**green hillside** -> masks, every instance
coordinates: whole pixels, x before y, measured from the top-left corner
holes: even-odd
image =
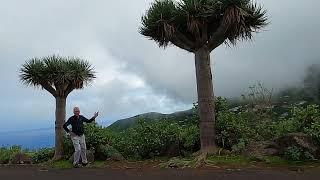
[[[191,108],[190,110],[182,111],[177,112],[169,114],[165,114],[154,112],[147,113],[141,114],[131,117],[119,120],[115,122],[109,126],[107,127],[115,131],[122,131],[135,126],[138,122],[139,119],[142,119],[148,121],[152,121],[164,119],[173,119],[176,121],[184,120],[193,115],[193,111]]]

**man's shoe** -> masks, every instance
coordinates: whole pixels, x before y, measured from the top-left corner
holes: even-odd
[[[79,164],[74,164],[73,167],[76,168],[80,168],[82,166]]]
[[[84,167],[88,165],[88,161],[87,163],[82,163],[82,167],[83,165]]]

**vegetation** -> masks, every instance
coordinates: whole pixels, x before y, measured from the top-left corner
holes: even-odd
[[[189,117],[183,121],[172,119],[159,119],[148,121],[142,119],[135,125],[128,129],[121,131],[113,131],[108,128],[101,127],[95,124],[87,125],[86,128],[88,147],[96,150],[97,156],[106,158],[112,156],[113,153],[120,153],[127,159],[146,159],[171,155],[178,156],[187,157],[200,150],[200,141],[199,116],[195,112],[194,116]],[[254,110],[243,109],[239,111],[235,112],[230,109],[225,98],[217,97],[216,102],[217,111],[216,132],[217,132],[216,141],[219,147],[229,151],[233,154],[242,154],[243,150],[252,142],[271,141],[288,134],[301,132],[313,138],[320,146],[319,126],[320,110],[319,105],[295,106],[291,107],[287,117],[277,116],[276,118],[271,112],[268,118],[266,115]],[[290,160],[309,160],[314,159],[308,153],[294,147],[290,147],[281,156]],[[194,111],[197,112],[197,106],[195,103]]]
[[[54,149],[52,148],[43,148],[38,150],[37,150],[31,153],[31,156],[32,162],[38,164],[36,163],[41,163],[46,162],[52,159],[54,155]]]
[[[215,49],[225,42],[229,44],[235,45],[238,40],[247,40],[252,38],[255,32],[267,25],[266,11],[265,11],[250,0],[184,0],[180,1],[168,0],[156,0],[151,7],[142,18],[142,26],[139,32],[146,37],[157,42],[160,47],[167,47],[170,43],[195,55],[195,63],[199,109],[201,150],[204,154],[216,151],[215,114],[214,97],[212,77],[210,62],[210,53]]]
[[[85,85],[90,83],[95,77],[93,69],[89,63],[79,58],[74,58],[68,57],[68,58],[57,56],[49,56],[51,57],[35,58],[28,61],[22,65],[20,72],[20,78],[23,83],[30,86],[39,87],[46,90],[54,97],[56,101],[56,105],[55,140],[55,152],[54,159],[57,160],[63,158],[63,134],[64,136],[63,124],[65,123],[66,115],[66,100],[68,95],[75,89],[82,89]]]
[[[300,164],[306,164],[303,162],[313,162],[319,158],[320,146],[320,106],[313,101],[305,103],[300,103],[296,101],[289,104],[284,102],[275,102],[277,98],[260,98],[273,91],[265,89],[262,84],[258,84],[249,88],[249,94],[243,96],[241,102],[236,103],[225,98],[221,97],[216,97],[215,101],[216,113],[216,137],[215,141],[219,147],[219,151],[216,155],[208,157],[205,161],[205,164],[210,166],[221,165],[250,165],[258,162],[270,165],[277,165],[286,166]],[[87,124],[85,128],[86,139],[88,148],[94,151],[95,159],[99,162],[103,162],[109,159],[114,160],[121,160],[126,159],[132,161],[175,157],[160,164],[160,167],[195,167],[199,165],[196,159],[195,153],[201,149],[198,107],[198,103],[195,103],[191,114],[186,114],[184,119],[179,115],[177,119],[172,116],[156,119],[139,119],[138,122],[123,130],[119,130],[107,127],[102,127],[95,123]],[[4,147],[0,148],[0,164],[11,163],[14,156],[18,153],[24,153],[31,157],[33,163],[48,163],[53,167],[66,168],[70,168],[70,162],[64,161],[69,159],[72,155],[74,151],[70,137],[64,136],[64,160],[56,162],[50,161],[54,155],[54,149],[50,148],[45,148],[34,151],[23,150],[20,146]],[[264,155],[263,157],[247,156],[248,147],[253,143],[266,142],[277,142],[279,139],[288,137],[291,134],[297,134],[308,139],[300,139],[300,141],[311,148],[298,144],[288,142],[285,146],[281,147],[276,155]],[[278,98],[282,92],[273,96]],[[286,107],[280,111],[282,105]]]
[[[15,154],[16,154],[22,151],[21,147],[16,145],[15,146],[7,147],[9,148],[3,147],[1,147],[0,150],[0,164],[6,164],[11,162]]]

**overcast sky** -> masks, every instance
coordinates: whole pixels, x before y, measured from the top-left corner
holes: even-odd
[[[193,55],[172,46],[166,49],[159,48],[153,41],[148,40],[139,34],[140,18],[150,5],[153,0],[116,0],[112,1],[100,0],[0,0],[0,80],[1,84],[0,93],[0,113],[1,131],[40,128],[54,126],[55,99],[45,91],[24,86],[20,82],[18,77],[19,69],[24,62],[30,58],[58,54],[62,56],[78,56],[88,60],[95,68],[98,77],[91,86],[79,91],[75,91],[68,97],[67,106],[67,116],[71,115],[72,106],[80,106],[84,115],[90,118],[97,109],[101,112],[97,123],[110,123],[118,119],[142,113],[153,111],[165,113],[188,109],[196,99],[196,90],[194,60]],[[225,96],[238,96],[246,91],[248,86],[260,81],[270,88],[277,88],[299,83],[306,67],[312,63],[320,62],[319,44],[320,14],[317,9],[320,5],[320,0],[259,0],[258,3],[262,4],[268,11],[269,20],[271,24],[263,31],[255,36],[254,40],[249,42],[240,42],[237,47],[229,48],[223,45],[211,53],[212,65],[216,95]]]

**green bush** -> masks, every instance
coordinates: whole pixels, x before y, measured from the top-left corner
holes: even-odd
[[[138,125],[132,128],[118,134],[112,142],[112,146],[120,152],[124,157],[129,158],[135,158],[142,159],[151,158],[157,156],[166,156],[169,151],[170,147],[175,146],[175,150],[179,151],[178,154],[182,155],[189,152],[194,152],[200,148],[199,128],[195,125],[187,124],[189,125],[180,125],[176,123],[171,120],[156,120],[151,123],[140,119]]]
[[[121,133],[119,138],[118,138],[116,143],[114,143],[114,147],[122,153],[125,157],[144,158],[149,158],[161,155],[171,143],[178,141],[180,132],[179,131],[179,127],[177,124],[173,124],[162,122],[148,123],[144,121],[139,121],[139,125],[133,128]]]
[[[287,148],[284,154],[284,156],[287,160],[296,161],[315,160],[314,159],[314,158],[312,154],[307,151],[304,151],[304,150],[300,148],[295,146],[292,146]]]
[[[277,138],[285,135],[289,133],[292,133],[299,132],[299,127],[300,127],[299,123],[292,119],[280,119],[279,121],[274,124],[274,138]]]
[[[10,163],[12,159],[16,154],[21,152],[23,151],[21,147],[22,146],[15,145],[7,148],[5,147],[1,147],[0,150],[0,164],[6,164]]]
[[[73,154],[74,153],[74,149],[73,144],[69,135],[67,136],[65,136],[63,140],[63,151],[64,157],[65,159],[69,159]]]
[[[320,142],[320,110],[318,105],[308,105],[307,107],[303,107],[295,106],[291,108],[290,115],[286,118],[280,118],[280,120],[274,124],[275,139],[276,138],[282,136],[289,133],[293,133],[302,132],[314,138],[319,142]]]
[[[306,108],[299,111],[299,113],[301,113],[303,118],[305,118],[303,129],[303,132],[312,137],[317,141],[320,146],[320,109],[319,105],[310,105]]]
[[[90,149],[96,149],[102,144],[106,144],[108,138],[104,132],[104,129],[100,126],[95,123],[85,124],[85,132],[87,148]]]
[[[264,119],[260,121],[259,121],[252,125],[253,130],[256,132],[256,136],[255,140],[258,141],[264,141],[273,140],[276,136],[276,122],[272,119]]]
[[[200,145],[201,147],[200,140],[200,131],[198,127],[199,126],[193,125],[189,125],[191,126],[186,126],[182,128],[181,137],[182,147],[183,145],[183,151],[188,152],[194,152],[200,150]]]
[[[298,147],[294,146],[289,147],[285,152],[284,155],[286,159],[296,161],[302,160],[301,159],[303,153],[303,150]]]
[[[255,131],[254,130],[250,124],[246,113],[235,113],[227,111],[224,111],[219,113],[216,122],[216,130],[217,142],[220,147],[232,150],[232,147],[236,145],[241,142],[241,143],[245,142],[246,145],[249,141],[250,141],[256,137]]]
[[[53,158],[54,154],[54,149],[52,148],[42,148],[32,153],[31,158],[33,163],[39,163],[46,162]]]
[[[100,145],[97,150],[96,152],[97,156],[97,158],[101,160],[105,160],[112,157],[113,156],[117,154],[121,154],[116,149],[109,145]]]
[[[302,107],[294,107],[291,112],[292,116],[290,119],[291,120],[297,123],[296,126],[298,126],[298,130],[303,132],[304,128],[310,128],[311,125],[316,122],[319,121],[320,115],[320,110],[318,105],[308,105],[306,108]]]
[[[315,139],[320,146],[320,119],[315,122],[311,123],[311,126],[309,127],[304,128],[304,132]]]
[[[11,158],[11,154],[10,150],[6,149],[8,148],[2,147],[0,149],[0,164],[5,164],[9,163],[9,162]]]
[[[242,138],[238,139],[238,140],[237,144],[234,144],[231,148],[232,152],[237,154],[241,154],[247,145],[250,140],[251,139],[245,138]]]
[[[217,120],[217,117],[220,112],[224,112],[228,111],[229,108],[228,103],[226,98],[217,96],[215,99],[215,117]],[[198,103],[194,103],[193,106],[193,114],[194,114],[192,118],[188,119],[188,122],[193,124],[198,126],[200,118],[198,112]]]

